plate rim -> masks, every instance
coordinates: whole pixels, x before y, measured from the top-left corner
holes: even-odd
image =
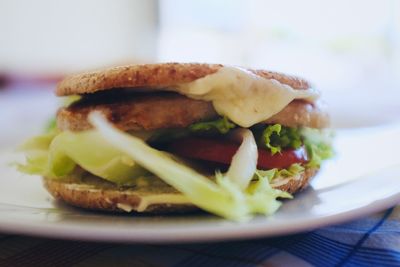
[[[119,229],[115,231],[101,231],[101,226],[90,227],[77,224],[35,223],[27,227],[25,223],[0,218],[0,232],[8,234],[15,234],[58,239],[88,241],[96,241],[118,243],[147,243],[158,244],[173,243],[216,242],[232,240],[241,240],[259,238],[267,238],[309,231],[334,224],[355,220],[364,216],[384,210],[392,207],[400,202],[400,191],[390,196],[372,202],[366,205],[340,213],[313,218],[298,219],[291,227],[287,227],[267,226],[262,224],[254,225],[248,228],[241,227],[246,224],[227,222],[234,226],[225,228],[217,227],[209,229],[200,227],[200,231],[188,235],[186,230],[180,230],[176,227],[174,230],[160,231],[153,233],[149,230],[131,231],[126,232]],[[234,231],[230,231],[231,228],[239,228]]]

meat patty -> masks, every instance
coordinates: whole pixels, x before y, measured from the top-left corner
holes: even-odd
[[[121,94],[121,90],[118,90],[118,94],[114,94],[110,91],[101,93],[91,94],[90,97],[86,97],[68,107],[61,108],[57,114],[57,127],[62,130],[80,131],[92,128],[87,119],[88,114],[92,111],[101,111],[115,126],[124,131],[133,131],[150,130],[170,128],[184,128],[196,122],[202,121],[211,120],[219,116],[216,112],[211,102],[197,100],[191,99],[179,94],[170,92],[160,92],[137,94]],[[321,109],[319,105],[299,100],[293,101],[281,111],[264,122],[265,124],[274,123],[279,123],[288,127],[305,126],[316,128],[321,128],[326,127],[329,123],[329,119],[328,114]]]

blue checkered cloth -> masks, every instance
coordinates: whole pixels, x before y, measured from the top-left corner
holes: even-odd
[[[363,219],[344,224],[324,228],[310,232],[287,236],[263,239],[217,243],[153,245],[134,245],[55,240],[20,236],[0,235],[0,266],[74,266],[78,267],[91,266],[172,266],[176,267],[217,266],[325,266],[400,266],[400,206]]]

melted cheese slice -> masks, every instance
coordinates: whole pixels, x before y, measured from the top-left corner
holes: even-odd
[[[211,101],[218,114],[225,116],[238,125],[242,127],[249,127],[265,120],[271,117],[286,107],[289,103],[295,99],[304,99],[308,101],[315,101],[319,96],[319,92],[314,89],[300,90],[296,90],[289,86],[281,83],[273,79],[267,79],[254,74],[247,70],[236,67],[223,67],[215,73],[196,80],[192,82],[178,85],[174,89],[190,98],[200,100]]]

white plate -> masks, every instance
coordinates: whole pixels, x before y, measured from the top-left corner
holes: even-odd
[[[350,220],[387,208],[400,202],[400,169],[398,153],[400,149],[400,125],[338,131],[335,144],[337,151],[337,157],[328,163],[313,181],[311,187],[297,195],[294,200],[286,201],[280,210],[272,217],[257,217],[247,223],[236,223],[205,214],[195,214],[183,216],[153,216],[115,215],[82,211],[56,203],[42,187],[39,177],[21,175],[5,164],[13,160],[11,152],[3,151],[0,155],[0,160],[3,164],[0,168],[0,232],[34,235],[48,237],[85,240],[128,242],[177,242],[210,241],[273,236],[309,230],[319,227]]]

